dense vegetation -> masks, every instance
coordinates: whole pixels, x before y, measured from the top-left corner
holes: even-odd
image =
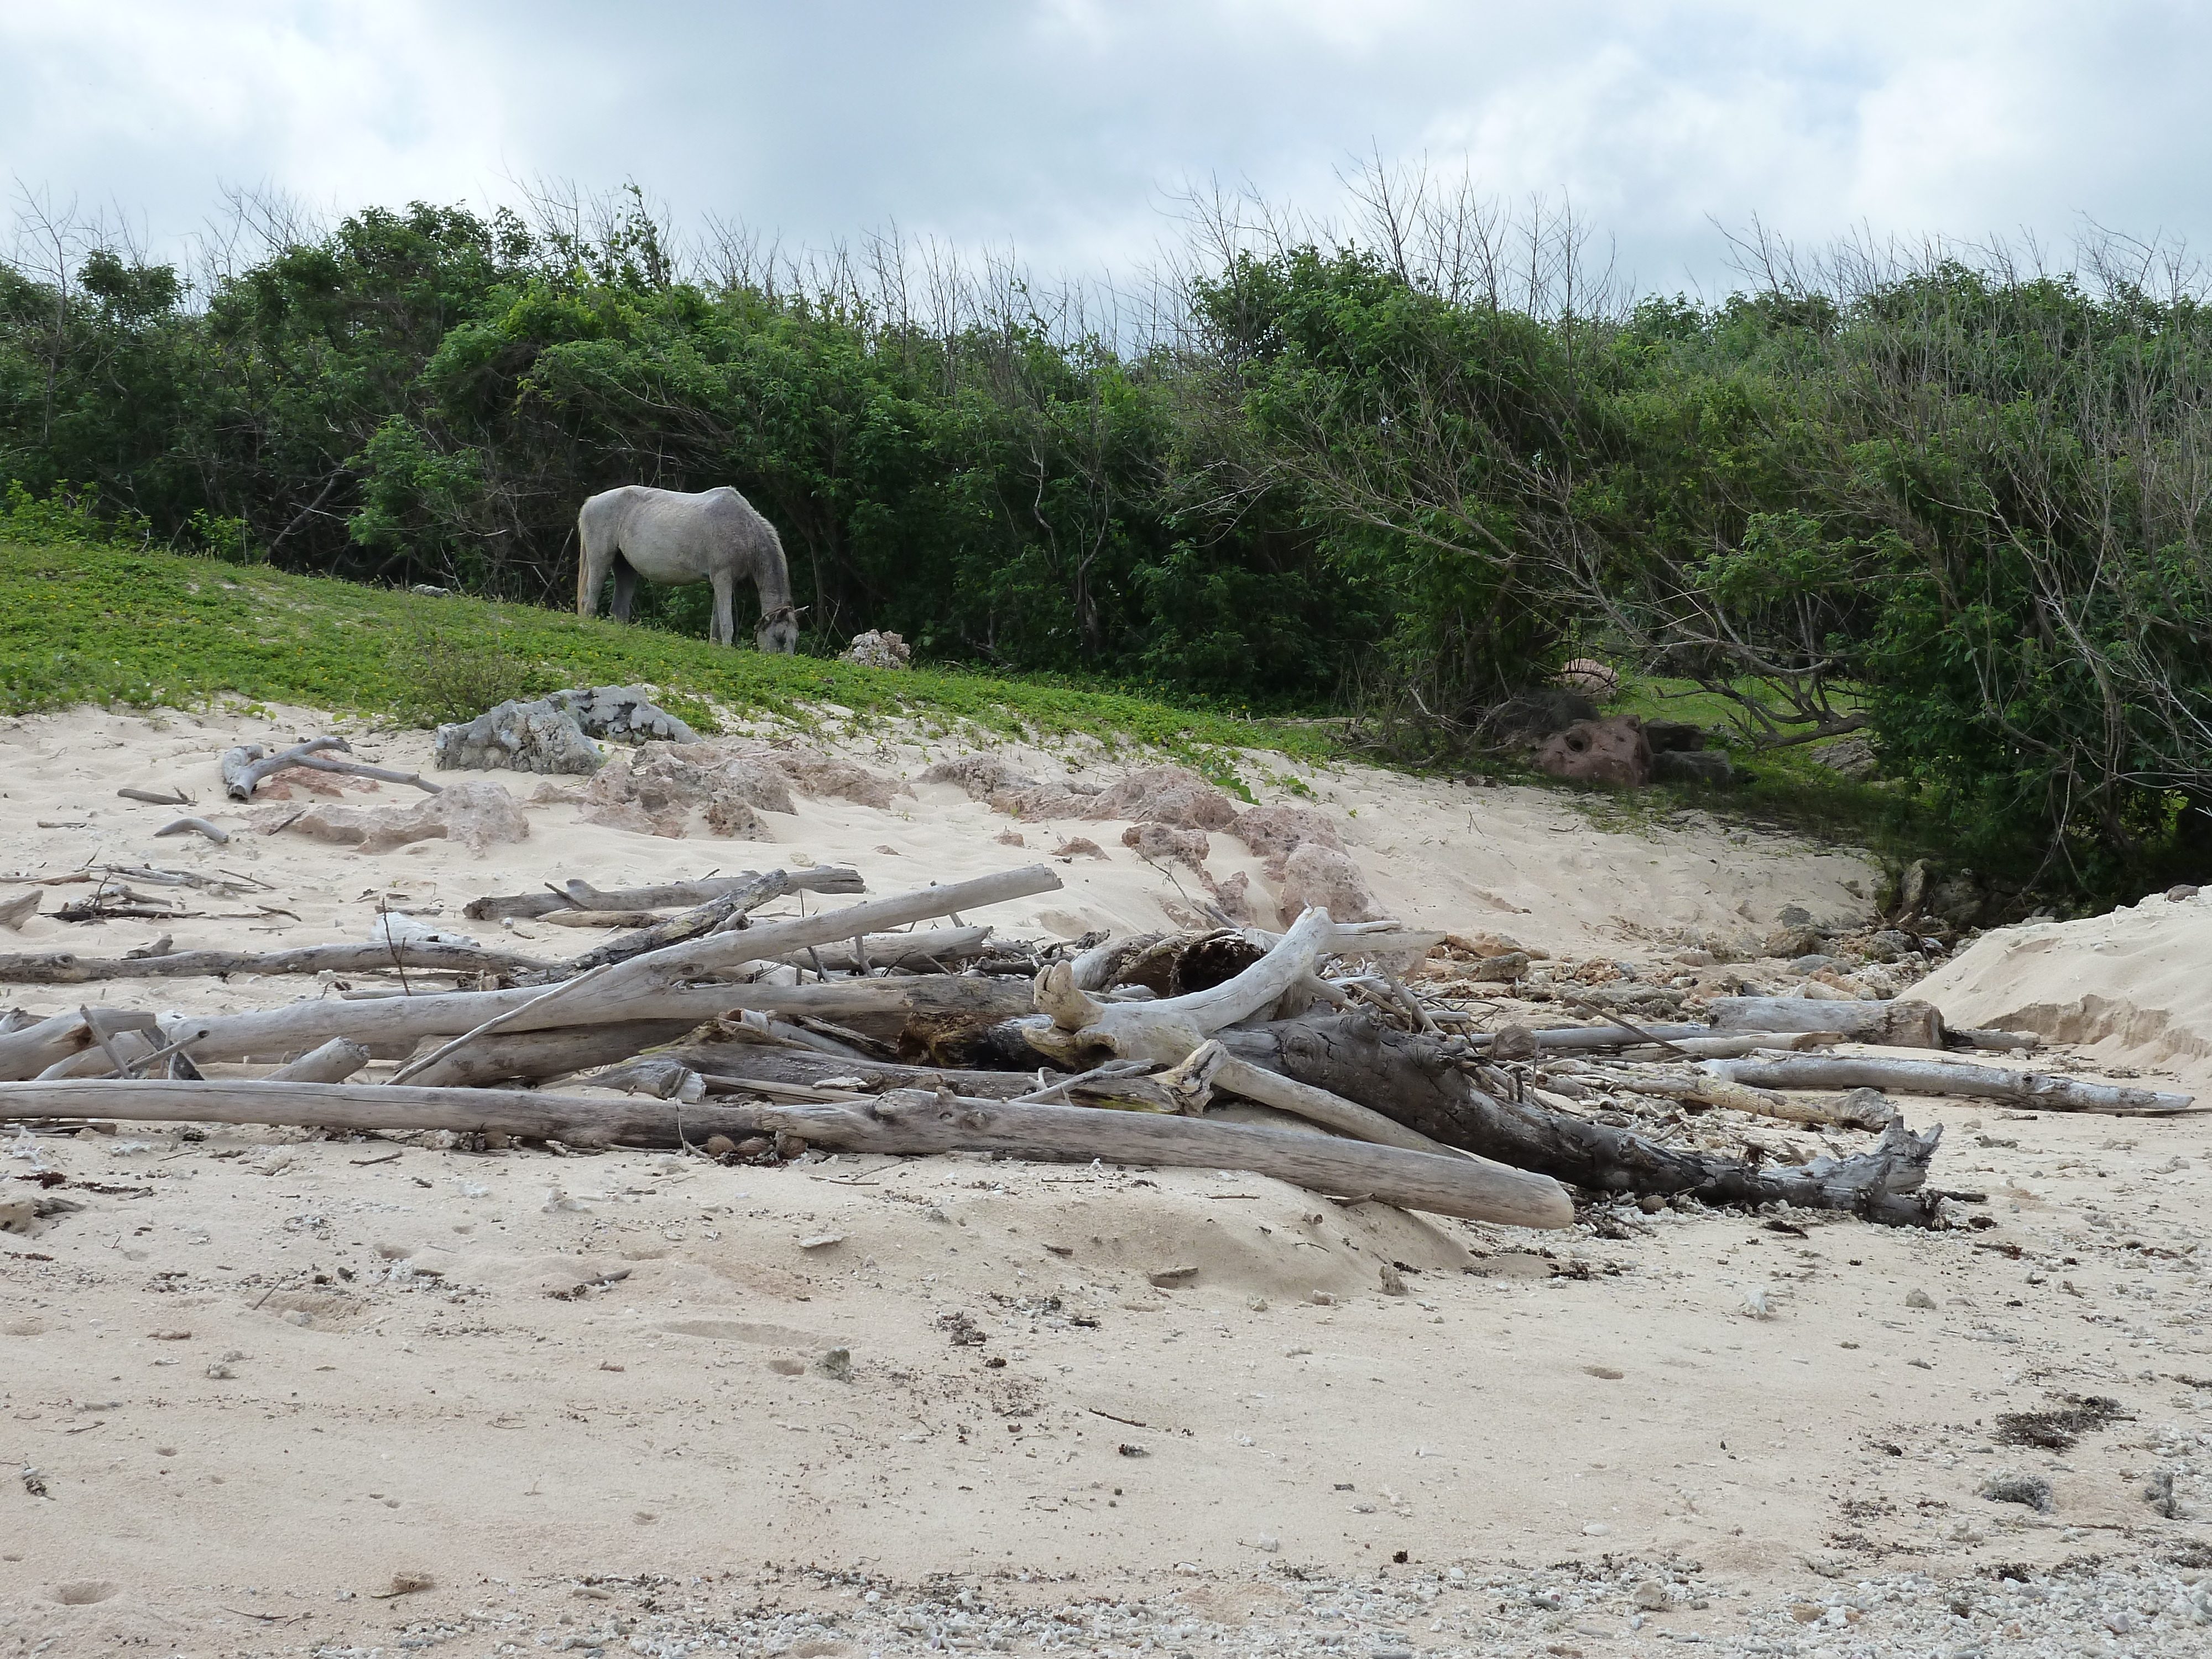
[[[677,258],[661,227],[634,206],[587,233],[422,204],[273,239],[266,254],[198,280],[95,244],[0,270],[0,531],[24,541],[92,532],[247,563],[565,607],[573,597],[576,504],[611,483],[738,484],[781,529],[817,649],[870,626],[900,629],[927,660],[1149,690],[1228,710],[1368,709],[1425,757],[1480,742],[1482,710],[1580,653],[1703,686],[1771,744],[1867,727],[1889,769],[1949,819],[1984,869],[2106,891],[2212,862],[2212,566],[2197,518],[2212,489],[2212,321],[2183,279],[2100,258],[2075,276],[1936,258],[1911,266],[1832,264],[1812,278],[1770,264],[1753,290],[1711,307],[1583,291],[1571,229],[1520,227],[1382,191],[1361,236],[1223,235],[1131,321],[1086,327],[1069,302],[876,259],[873,277],[797,281],[770,262]],[[665,627],[703,631],[702,594],[653,594]]]

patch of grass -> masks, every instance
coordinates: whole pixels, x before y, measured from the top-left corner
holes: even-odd
[[[1602,712],[1694,724],[1714,734],[1747,781],[1727,790],[1664,784],[1631,798],[1618,798],[1599,811],[1650,814],[1693,807],[1832,842],[1863,846],[1901,865],[1918,857],[1942,859],[1956,849],[1935,807],[1910,783],[1887,780],[1852,781],[1813,757],[1813,744],[1761,749],[1740,726],[1733,702],[1689,681],[1631,678]]]
[[[0,712],[19,714],[79,704],[197,707],[226,697],[290,703],[423,723],[562,686],[646,683],[660,688],[670,710],[705,730],[716,725],[712,709],[814,727],[832,715],[854,726],[905,717],[946,732],[960,729],[1051,744],[1080,736],[1158,748],[1249,798],[1235,769],[1236,750],[1266,749],[1312,763],[1340,757],[1329,727],[1176,707],[1148,698],[940,668],[890,671],[714,647],[701,640],[512,603],[422,595],[131,547],[58,542],[34,545],[0,543]]]

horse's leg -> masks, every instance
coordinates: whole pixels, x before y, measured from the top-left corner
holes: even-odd
[[[626,558],[617,555],[613,562],[614,591],[611,612],[618,622],[629,623],[637,581],[636,570]]]
[[[580,559],[576,608],[578,616],[589,618],[597,615],[601,590],[606,579],[609,565],[615,555],[611,547],[595,541],[588,526],[580,518]]]
[[[735,576],[733,571],[724,569],[709,574],[714,598],[714,612],[709,635],[710,642],[734,647],[733,597]]]

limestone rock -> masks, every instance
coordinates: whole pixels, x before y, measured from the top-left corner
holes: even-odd
[[[690,744],[700,741],[698,734],[682,720],[653,704],[645,687],[634,685],[566,690],[551,693],[544,701],[571,714],[586,736],[632,744],[655,741]]]
[[[972,754],[937,762],[923,771],[921,781],[926,783],[951,783],[960,787],[972,799],[988,801],[999,795],[1036,787],[1036,781],[997,754]]]
[[[470,721],[441,726],[436,731],[433,762],[439,769],[506,769],[541,774],[587,775],[597,771],[605,759],[573,714],[546,701],[503,702]]]
[[[1118,818],[1154,823],[1185,830],[1229,830],[1238,813],[1231,798],[1190,769],[1170,763],[1137,769],[1097,794],[1082,815],[1095,819]]]
[[[751,803],[737,795],[720,795],[708,803],[703,815],[708,833],[720,837],[749,841],[766,841],[771,839],[763,820]]]
[[[869,630],[854,637],[848,648],[840,654],[840,660],[861,665],[885,669],[906,669],[911,666],[911,649],[898,633]]]
[[[1212,848],[1204,830],[1178,829],[1167,824],[1150,822],[1129,826],[1121,836],[1122,845],[1136,849],[1140,856],[1155,862],[1179,862],[1200,873]]]
[[[530,830],[520,805],[501,787],[489,781],[466,781],[449,785],[441,793],[410,808],[368,808],[318,804],[285,825],[287,830],[378,854],[420,840],[446,838],[461,842],[477,853],[492,845],[526,840]]]

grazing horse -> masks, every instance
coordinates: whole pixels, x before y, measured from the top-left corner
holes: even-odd
[[[715,598],[709,640],[717,644],[734,644],[732,596],[738,578],[756,584],[762,611],[755,641],[761,652],[793,654],[803,608],[793,607],[787,559],[775,529],[734,489],[724,486],[690,495],[631,484],[587,498],[577,515],[581,550],[577,592],[577,614],[591,617],[610,570],[614,575],[613,617],[627,623],[637,578],[665,584],[710,580]]]

